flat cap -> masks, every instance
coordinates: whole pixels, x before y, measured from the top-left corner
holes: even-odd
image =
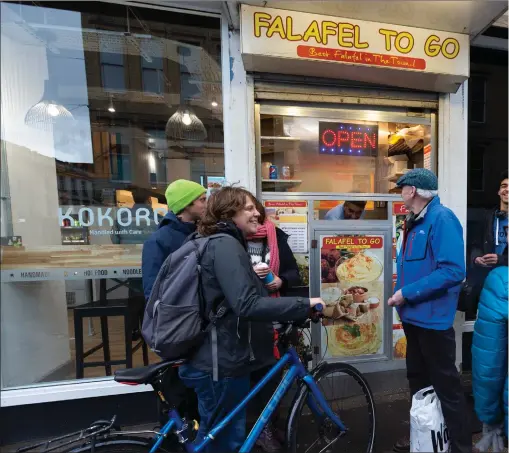
[[[438,180],[435,174],[429,170],[422,168],[417,168],[411,170],[401,177],[399,179],[397,182],[397,187],[409,186],[413,186],[418,189],[427,190],[438,190]]]

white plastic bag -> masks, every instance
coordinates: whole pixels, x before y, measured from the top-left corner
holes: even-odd
[[[440,402],[432,386],[419,391],[413,396],[412,405],[410,412],[410,422],[411,426],[410,437],[410,450],[412,453],[431,452],[448,452],[450,443],[449,435],[442,412]]]

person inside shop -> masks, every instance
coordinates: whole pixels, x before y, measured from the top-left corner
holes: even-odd
[[[388,301],[388,306],[396,306],[407,340],[407,352],[406,356],[407,376],[412,396],[422,389],[432,385],[440,401],[445,421],[449,431],[452,453],[472,452],[472,440],[466,405],[459,374],[455,364],[456,354],[455,333],[453,327],[460,289],[465,276],[463,229],[458,219],[452,211],[441,204],[438,194],[438,178],[429,170],[420,168],[411,170],[398,180],[397,186],[402,189],[402,200],[410,213],[407,217],[402,247],[398,256],[397,281],[394,294]],[[409,436],[395,443],[394,451],[410,451]]]
[[[340,204],[327,212],[325,216],[325,220],[358,220],[364,218],[365,208],[368,201],[346,201],[342,204]]]
[[[293,253],[288,244],[288,235],[272,223],[266,216],[265,207],[255,198],[256,209],[259,213],[257,232],[247,236],[247,249],[254,271],[263,282],[271,297],[275,298],[287,295],[287,289],[300,284],[299,270]],[[264,428],[256,443],[261,449],[268,453],[280,451],[285,440],[285,433],[275,427],[279,418],[276,410],[272,419]],[[259,415],[277,388],[278,380],[273,378],[260,392],[258,396],[253,402],[253,415]],[[251,386],[256,385],[265,375],[269,371],[270,366],[259,369],[251,374]],[[282,352],[275,342],[274,349],[274,358],[279,359]],[[273,340],[277,342],[277,332],[274,332]]]
[[[297,297],[271,298],[263,282],[254,271],[247,249],[247,238],[257,234],[260,214],[256,208],[255,198],[250,192],[238,187],[223,187],[209,198],[205,216],[198,226],[198,233],[205,237],[220,233],[224,235],[213,239],[208,245],[201,260],[202,268],[203,295],[206,303],[206,312],[210,312],[224,301],[227,311],[216,320],[217,340],[213,342],[209,335],[190,357],[187,363],[179,367],[179,374],[185,384],[197,392],[201,422],[197,436],[197,443],[220,420],[236,406],[249,393],[251,373],[275,363],[273,347],[273,321],[288,322],[306,320],[313,306],[323,301],[319,298],[312,299]],[[245,411],[218,433],[207,451],[221,453],[238,451],[246,438],[246,417]],[[217,381],[212,377],[215,370],[218,376]]]
[[[142,278],[145,297],[148,301],[154,283],[161,267],[168,256],[182,246],[188,236],[196,231],[197,223],[204,215],[206,206],[206,188],[192,181],[184,180],[173,181],[167,188],[165,194],[168,207],[168,212],[160,222],[158,228],[144,244],[142,255]],[[172,368],[165,375],[163,384],[165,397],[177,407],[180,413],[184,414],[190,419],[199,420],[198,405],[195,393],[184,386],[179,377],[176,369]],[[159,407],[159,415],[161,424],[165,424],[169,418]],[[178,441],[175,447],[178,448]]]
[[[476,445],[476,451],[488,451],[499,452],[504,451],[504,439],[507,446],[508,426],[508,369],[507,365],[508,357],[508,266],[498,266],[491,270],[485,281],[479,302],[477,319],[474,326],[472,350],[472,388],[474,399],[474,406],[477,417],[483,424],[483,436]],[[504,252],[507,259],[507,245]]]

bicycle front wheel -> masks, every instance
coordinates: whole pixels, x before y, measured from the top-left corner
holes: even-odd
[[[344,434],[327,416],[314,413],[309,406],[317,404],[311,392],[306,388],[299,395],[291,408],[288,423],[288,441],[289,451],[296,453],[344,452],[361,453],[372,453],[374,448],[376,423],[374,398],[367,382],[360,372],[352,366],[342,363],[329,363],[322,366],[314,377],[316,383],[333,411],[346,426],[347,430]]]

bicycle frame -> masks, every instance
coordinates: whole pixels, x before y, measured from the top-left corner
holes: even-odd
[[[317,418],[329,417],[340,430],[344,433],[347,429],[337,415],[331,410],[313,377],[303,366],[294,348],[290,347],[288,351],[236,407],[232,412],[214,426],[200,443],[194,444],[184,439],[184,444],[188,453],[201,453],[209,443],[213,441],[219,432],[235,418],[267,383],[287,365],[291,366],[281,381],[275,392],[262,412],[240,449],[240,453],[249,453],[262,431],[286,393],[296,379],[301,379],[308,388],[314,398],[308,398],[308,406]],[[168,433],[173,429],[180,434],[185,428],[181,418],[176,410],[170,410],[169,420],[159,433],[158,438],[149,453],[155,453]]]

